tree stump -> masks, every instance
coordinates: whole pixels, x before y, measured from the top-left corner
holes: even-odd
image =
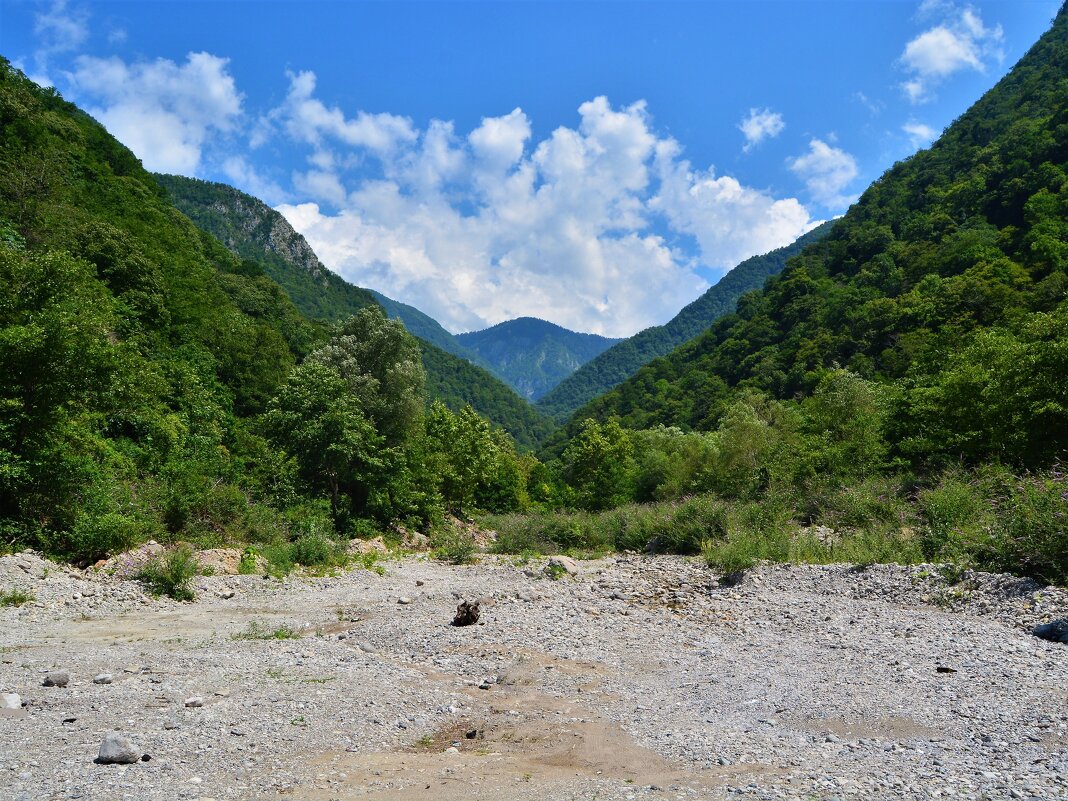
[[[476,624],[480,616],[480,603],[477,601],[472,602],[462,601],[457,608],[456,614],[451,625],[456,626],[466,626]]]

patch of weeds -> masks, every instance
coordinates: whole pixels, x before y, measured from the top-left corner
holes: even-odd
[[[364,569],[370,570],[380,576],[386,575],[386,568],[378,562],[382,559],[382,555],[378,552],[372,551],[370,552],[356,554],[352,556],[352,561]]]
[[[165,552],[147,562],[138,572],[137,577],[153,594],[167,596],[178,601],[192,601],[196,597],[192,585],[193,579],[201,573],[191,546],[180,545]]]
[[[556,563],[550,563],[545,568],[544,573],[550,580],[557,581],[567,575],[567,570],[563,565]]]
[[[950,585],[956,585],[960,583],[968,569],[966,566],[956,563],[947,563],[938,567],[938,571],[942,578]]]
[[[284,670],[280,668],[267,668],[266,675],[270,678],[276,680],[281,680],[285,675]]]
[[[17,589],[0,591],[0,607],[19,607],[36,599],[35,596],[29,592]]]
[[[429,735],[423,735],[416,743],[416,747],[425,750],[429,750],[433,747],[434,739]]]
[[[257,566],[259,554],[254,547],[250,546],[245,548],[239,560],[238,571],[238,575],[254,575],[260,573]]]
[[[530,549],[528,548],[515,555],[511,562],[514,567],[521,568],[526,566],[540,555],[536,550]]]
[[[256,621],[252,621],[244,632],[232,634],[230,639],[239,640],[280,640],[299,639],[301,635],[286,626],[282,626],[272,630]]]
[[[293,718],[290,722],[290,724],[295,726],[302,727],[307,727],[310,725],[304,716],[302,715]]]

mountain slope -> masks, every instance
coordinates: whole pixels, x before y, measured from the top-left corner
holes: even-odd
[[[554,419],[562,421],[584,404],[615,387],[657,357],[663,356],[703,331],[719,318],[734,311],[738,298],[749,291],[760,288],[768,277],[781,271],[789,258],[801,251],[806,245],[828,235],[833,223],[827,222],[807,233],[789,245],[741,262],[701,296],[683,309],[665,325],[652,327],[619,342],[581,367],[538,400],[537,408]]]
[[[165,188],[174,204],[202,230],[215,237],[241,257],[259,266],[286,291],[298,309],[311,319],[331,323],[343,320],[362,308],[380,302],[390,317],[399,318],[421,342],[430,398],[441,400],[455,410],[467,404],[513,435],[519,444],[530,448],[553,429],[553,425],[491,373],[468,361],[480,361],[438,324],[419,310],[349,284],[324,266],[302,236],[279,214],[261,201],[228,185],[177,176],[155,175],[156,180]]]
[[[1065,389],[1068,366],[1068,17],[1065,6],[1050,29],[1012,71],[956,121],[933,146],[896,165],[870,187],[823,241],[808,247],[762,290],[741,298],[737,312],[578,412],[574,418],[619,416],[634,428],[664,423],[709,429],[718,419],[733,386],[755,387],[781,399],[809,393],[835,363],[884,385],[893,402],[890,426],[896,454],[909,459],[954,458],[1048,465],[1068,444],[1068,406]]]
[[[244,419],[261,411],[295,363],[320,341],[321,333],[299,314],[281,288],[254,266],[245,265],[214,238],[203,233],[171,205],[164,192],[133,155],[93,119],[51,90],[41,89],[0,58],[0,527],[7,542],[21,541],[60,554],[92,559],[147,536],[194,535],[215,510],[247,508],[255,481],[240,460],[271,460],[244,426]]]
[[[492,371],[529,400],[539,398],[570,374],[619,340],[592,334],[578,333],[536,318],[525,317],[500,323],[484,330],[455,335],[459,342],[476,353],[488,362]]]
[[[238,256],[261,265],[265,273],[282,287],[301,311],[312,320],[336,321],[376,302],[369,291],[349,284],[324,266],[303,237],[278,213],[259,200],[227,185],[174,175],[154,174],[155,178],[166,190],[175,206],[201,229],[213,235]]]

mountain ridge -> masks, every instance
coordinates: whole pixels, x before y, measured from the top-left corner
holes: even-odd
[[[762,288],[741,298],[736,312],[575,413],[567,427],[574,434],[583,418],[618,418],[626,427],[641,428],[662,424],[704,430],[717,426],[736,388],[782,399],[809,396],[833,369],[844,368],[882,388],[889,400],[889,428],[892,457],[914,463],[934,460],[997,461],[1025,466],[1048,466],[1068,442],[1068,405],[1064,400],[1064,377],[1068,373],[1068,3],[1049,29],[1004,78],[952,123],[932,146],[891,167],[861,195],[824,240],[808,246]]]
[[[499,323],[484,329],[455,335],[458,341],[487,361],[494,373],[528,399],[537,399],[550,390],[566,377],[619,340],[598,335],[573,331],[557,324],[534,317],[521,317]]]
[[[827,235],[834,221],[827,221],[801,236],[791,244],[742,261],[699,297],[680,310],[667,324],[648,328],[620,341],[582,366],[539,399],[536,405],[544,413],[560,422],[586,403],[623,382],[645,365],[699,334],[720,317],[734,310],[737,299],[746,292],[760,287],[767,278],[782,270],[787,260],[809,243]]]

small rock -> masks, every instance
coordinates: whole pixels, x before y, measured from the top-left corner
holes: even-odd
[[[579,570],[578,566],[574,559],[567,556],[552,556],[548,562],[546,568],[547,573],[559,572],[561,570],[570,576],[574,576],[578,574]]]
[[[407,605],[412,603],[412,599],[406,596],[402,596],[397,599],[397,603],[403,605]]]
[[[70,680],[70,676],[69,672],[64,670],[50,673],[44,678],[43,686],[50,687],[64,688],[68,686]]]
[[[414,584],[418,587],[424,586],[425,581],[421,580],[416,580]]]
[[[1068,618],[1063,618],[1052,622],[1035,626],[1032,633],[1037,637],[1054,642],[1068,644]]]
[[[127,737],[116,731],[107,733],[102,741],[96,761],[99,764],[131,764],[140,760],[141,756]]]
[[[235,597],[236,593],[233,589],[228,589],[218,593],[218,597],[222,599],[231,599]]]
[[[113,683],[113,675],[109,673],[103,673],[96,675],[93,679],[93,684],[106,685]]]
[[[473,625],[479,621],[480,613],[480,604],[478,601],[470,602],[464,600],[457,607],[456,613],[451,625],[459,627]]]
[[[0,695],[0,708],[16,710],[21,709],[22,703],[20,696],[15,693],[7,693]]]
[[[196,708],[203,707],[204,703],[203,697],[199,696],[195,696],[187,699],[184,703],[185,707],[190,708]]]
[[[168,717],[164,722],[162,727],[166,730],[176,730],[180,728],[180,724],[178,720],[173,717]]]

